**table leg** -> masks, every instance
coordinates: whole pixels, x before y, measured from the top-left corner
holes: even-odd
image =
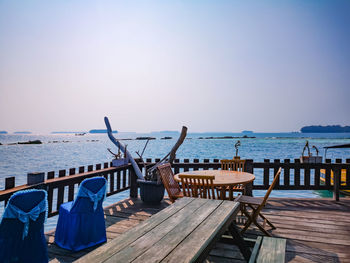
[[[250,258],[251,254],[251,252],[249,248],[242,237],[238,228],[233,222],[229,227],[228,229],[235,243],[239,248],[246,261],[248,262]]]

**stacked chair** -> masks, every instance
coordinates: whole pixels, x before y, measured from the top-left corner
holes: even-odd
[[[107,241],[104,214],[102,204],[106,196],[106,180],[102,177],[94,177],[82,181],[77,196],[74,201],[65,203],[60,206],[59,213],[59,217],[56,229],[55,238],[55,243],[61,247],[73,251],[78,251]]]
[[[0,262],[18,262],[39,263],[48,262],[47,245],[44,233],[44,223],[47,217],[47,193],[43,190],[22,190],[12,195],[5,209],[0,225]]]

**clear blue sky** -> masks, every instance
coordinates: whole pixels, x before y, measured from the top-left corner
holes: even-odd
[[[94,128],[104,128],[103,117],[108,115],[114,129],[128,131],[180,130],[182,125],[188,126],[190,132],[215,131],[227,131],[238,132],[245,129],[263,132],[296,131],[305,125],[332,124],[350,125],[350,1],[245,1],[90,1],[86,0],[30,1],[0,0],[0,130],[15,131],[28,130],[41,133],[68,130],[88,130]]]

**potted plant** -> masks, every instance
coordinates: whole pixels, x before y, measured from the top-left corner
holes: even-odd
[[[183,142],[186,136],[187,132],[187,127],[183,126],[180,136],[176,143],[168,154],[164,157],[158,162],[151,167],[147,167],[143,161],[142,156],[149,141],[148,139],[141,154],[138,152],[136,152],[140,158],[144,166],[145,170],[145,175],[143,175],[139,167],[139,166],[124,145],[117,139],[113,136],[111,127],[109,121],[107,117],[104,118],[107,129],[107,133],[110,139],[124,154],[125,158],[127,158],[130,162],[133,167],[138,179],[137,181],[140,188],[140,195],[142,200],[147,203],[159,203],[163,199],[164,193],[164,186],[158,173],[157,167],[162,164],[166,162],[172,163],[175,158],[177,150]]]

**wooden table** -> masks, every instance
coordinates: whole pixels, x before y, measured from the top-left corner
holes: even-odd
[[[234,224],[234,220],[236,215],[239,210],[239,203],[230,201],[216,200],[185,197],[176,201],[175,203],[144,221],[135,227],[126,232],[104,245],[98,248],[79,259],[75,262],[169,262],[202,262],[208,255],[210,250],[225,231],[229,230],[233,238],[240,248],[242,253],[248,261],[251,253],[246,246],[237,228]]]
[[[232,171],[224,170],[196,170],[198,171],[193,171],[183,172],[179,173],[174,176],[174,179],[179,182],[181,181],[179,177],[179,175],[188,175],[199,176],[206,175],[215,176],[215,179],[213,183],[215,187],[220,187],[224,190],[228,189],[229,195],[228,199],[230,200],[234,200],[234,198],[233,194],[234,190],[233,187],[239,184],[241,184],[245,185],[249,184],[255,180],[255,176],[253,174],[245,172]],[[224,193],[222,193],[222,196],[225,196]]]

